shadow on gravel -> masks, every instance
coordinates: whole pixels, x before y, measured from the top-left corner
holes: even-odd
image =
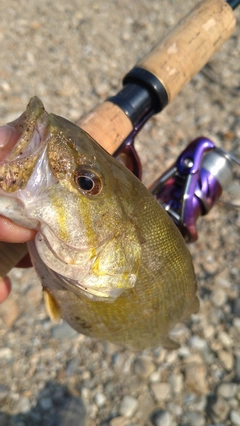
[[[36,405],[26,412],[11,416],[0,411],[0,426],[70,426],[86,426],[86,410],[81,398],[71,395],[67,388],[62,386],[57,383],[48,381],[43,389],[40,393]]]

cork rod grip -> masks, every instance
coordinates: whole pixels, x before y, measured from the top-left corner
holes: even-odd
[[[204,0],[195,7],[144,59],[139,62],[137,66],[146,70],[154,74],[161,82],[167,91],[169,103],[192,78],[209,60],[211,57],[231,35],[235,27],[235,17],[232,8],[227,4],[225,0]]]
[[[85,116],[81,118],[77,124],[84,130],[88,133],[107,151],[111,154],[113,154],[119,146],[133,130],[133,126],[130,120],[120,108],[116,105],[111,102],[106,101],[102,104],[98,106],[93,110]]]

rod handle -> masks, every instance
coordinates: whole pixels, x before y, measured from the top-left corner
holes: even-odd
[[[157,77],[164,87],[168,96],[168,103],[172,100],[193,77],[196,73],[200,71],[213,55],[231,35],[235,27],[236,22],[233,10],[225,0],[204,0],[197,5],[150,53],[136,65],[150,72]]]
[[[95,140],[107,151],[111,154],[113,154],[119,146],[133,130],[133,126],[130,120],[123,111],[120,107],[109,101],[104,102],[96,107],[89,113],[82,117],[77,124],[91,136]]]

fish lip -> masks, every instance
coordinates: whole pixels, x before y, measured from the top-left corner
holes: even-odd
[[[14,129],[16,141],[6,156],[1,160],[0,164],[4,162],[10,163],[16,161],[22,160],[29,156],[32,156],[38,154],[38,151],[41,146],[46,144],[48,137],[49,130],[48,129],[49,114],[46,112],[44,107],[40,99],[36,97],[31,98],[28,105],[26,110],[18,118],[6,124],[13,129]],[[24,146],[20,148],[20,153],[18,150],[18,145],[22,143]]]
[[[43,132],[43,128],[46,127],[47,121],[47,117],[44,121],[40,123],[36,121],[34,128],[26,145],[19,154],[12,158],[12,151],[17,144],[21,142],[22,137],[24,137],[25,133],[25,129],[23,129],[21,133],[17,131],[19,136],[14,146],[10,152],[6,155],[2,161],[3,162],[13,163],[13,162],[25,159],[25,158],[36,155],[39,155],[44,148],[47,142],[46,136]]]

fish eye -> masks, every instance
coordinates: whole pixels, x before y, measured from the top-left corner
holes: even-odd
[[[102,180],[100,176],[92,170],[85,167],[81,168],[80,168],[75,172],[74,177],[74,179],[75,183],[80,191],[85,194],[91,195],[95,195],[99,194],[102,188]]]

